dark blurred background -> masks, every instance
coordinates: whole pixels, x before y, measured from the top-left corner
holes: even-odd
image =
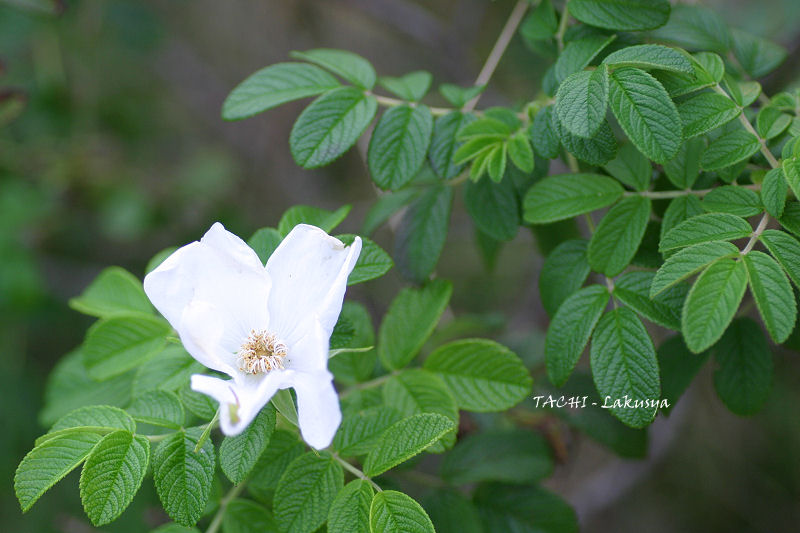
[[[288,151],[288,133],[303,103],[287,105],[244,122],[226,123],[219,118],[221,102],[233,86],[260,67],[287,59],[289,50],[322,47],[346,48],[368,57],[381,75],[399,75],[418,68],[434,72],[436,82],[471,84],[514,3],[508,1],[464,0],[225,0],[84,0],[52,5],[51,0],[0,0],[0,103],[25,98],[23,113],[0,130],[0,487],[0,530],[12,532],[92,532],[81,510],[75,472],[46,495],[23,518],[13,494],[14,468],[43,429],[44,381],[59,359],[80,343],[90,321],[66,305],[104,266],[121,265],[140,277],[149,258],[164,247],[195,240],[217,219],[245,238],[259,227],[275,225],[284,209],[298,203],[333,209],[349,202],[355,207],[341,230],[356,232],[375,197],[363,160],[364,145],[328,167],[310,172],[295,166]],[[584,439],[569,441],[568,459],[548,484],[576,507],[585,532],[800,532],[800,369],[796,356],[780,352],[776,358],[776,384],[765,411],[750,419],[735,418],[716,399],[707,367],[671,417],[652,427],[648,460],[625,461]],[[448,242],[437,273],[455,281],[455,313],[504,313],[509,326],[506,336],[523,340],[528,360],[541,359],[541,331],[547,325],[537,297],[536,280],[541,260],[527,231],[505,247],[492,274],[486,271],[473,243],[473,231],[458,200]],[[731,24],[783,43],[791,52],[779,75],[766,82],[771,92],[795,83],[800,69],[796,54],[800,37],[800,2],[793,0],[730,1],[704,1]],[[547,62],[529,52],[517,36],[505,56],[480,106],[524,102],[535,97]],[[157,509],[147,507],[155,496],[148,482],[124,516],[102,531],[141,531],[164,519]],[[403,281],[394,273],[349,293],[379,316]],[[383,229],[374,238],[390,250],[391,232]],[[442,103],[434,91],[429,103]]]

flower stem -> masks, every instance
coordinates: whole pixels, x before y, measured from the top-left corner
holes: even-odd
[[[216,426],[219,418],[220,412],[221,407],[217,411],[212,419],[206,426],[203,432],[198,440],[196,445],[194,449],[194,453],[198,453],[207,439],[209,438],[211,430]]]
[[[227,505],[240,494],[245,487],[245,483],[243,482],[233,486],[220,501],[219,507],[205,533],[216,533],[221,525]]]
[[[364,480],[370,483],[377,492],[382,492],[382,489],[368,476],[362,471],[340,457],[336,453],[332,453],[333,457],[348,471],[360,479]]]

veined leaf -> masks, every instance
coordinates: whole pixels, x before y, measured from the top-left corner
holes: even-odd
[[[397,190],[407,184],[419,170],[425,160],[433,129],[433,118],[428,106],[420,105],[413,107],[405,105],[391,108],[379,120],[370,140],[367,159],[372,177],[376,184],[383,189]]]
[[[345,205],[334,211],[303,205],[295,205],[285,211],[282,215],[278,225],[278,231],[283,238],[298,224],[309,224],[320,228],[329,233],[341,223],[347,216],[351,209],[351,205]]]
[[[457,149],[461,146],[461,142],[456,140],[456,134],[463,126],[475,120],[474,115],[457,111],[453,111],[436,119],[433,130],[429,153],[429,158],[434,172],[443,179],[449,179],[458,175],[463,170],[464,164],[455,164],[453,159]]]
[[[248,484],[248,488],[259,493],[275,489],[283,473],[291,462],[305,452],[305,444],[300,441],[298,435],[279,429],[272,433],[267,447],[261,455],[252,471]]]
[[[759,151],[760,145],[757,137],[742,129],[736,129],[714,140],[705,151],[701,159],[701,167],[709,171],[722,169],[748,159]]]
[[[373,67],[366,59],[354,53],[342,50],[321,48],[302,52],[294,51],[289,54],[293,58],[308,61],[329,70],[354,84],[362,89],[369,90],[373,89],[376,79],[376,75]]]
[[[787,56],[786,49],[775,43],[735,28],[731,30],[733,51],[742,68],[753,78],[759,78],[767,74],[779,66]]]
[[[624,191],[618,182],[606,176],[595,174],[564,174],[545,178],[535,184],[526,194],[524,200],[524,221],[535,224],[548,223],[566,219],[611,205],[621,197]]]
[[[242,499],[234,499],[228,503],[223,516],[222,525],[222,530],[226,533],[278,533],[279,529],[277,524],[270,511],[266,508],[251,501]]]
[[[398,268],[404,276],[418,282],[425,281],[434,269],[444,246],[449,224],[453,197],[453,187],[441,184],[437,184],[428,188],[422,195],[415,199],[403,216],[396,233],[394,257]]]
[[[561,498],[548,490],[535,485],[519,485],[495,483],[486,483],[478,486],[473,499],[478,508],[486,532],[555,533],[577,533],[579,529],[575,511]]]
[[[603,165],[610,161],[615,157],[617,148],[617,143],[613,133],[607,121],[603,122],[600,127],[592,138],[586,138],[577,136],[572,134],[563,126],[555,115],[552,118],[554,128],[561,143],[565,149],[579,159],[595,166]]]
[[[690,49],[707,50],[724,54],[728,52],[731,39],[727,24],[713,11],[700,5],[675,5],[667,23],[652,34],[657,39],[673,43]]]
[[[650,288],[650,297],[654,298],[662,292],[698,272],[710,264],[724,257],[733,257],[739,255],[739,249],[730,242],[706,242],[687,247],[668,257],[656,273]]]
[[[654,44],[646,44],[627,47],[609,54],[602,62],[612,68],[628,67],[635,67],[641,69],[654,69],[693,74],[694,70],[689,60],[684,53],[662,45]]]
[[[571,0],[569,7],[569,13],[580,21],[593,26],[612,30],[635,31],[658,28],[666,23],[670,14],[670,6],[668,0]]]
[[[659,239],[662,240],[668,232],[681,223],[695,216],[706,213],[702,207],[701,201],[695,195],[685,195],[671,200],[663,216],[660,231]],[[667,252],[664,256],[669,256],[671,252]]]
[[[591,269],[586,255],[588,244],[587,240],[568,240],[557,246],[546,258],[539,277],[539,290],[542,304],[548,314],[552,317],[563,302],[583,285]]]
[[[144,292],[141,281],[132,274],[119,267],[107,267],[97,277],[83,292],[79,297],[73,298],[69,301],[70,307],[82,313],[103,318],[125,313],[139,313],[152,314],[153,308]]]
[[[615,159],[605,164],[603,168],[622,183],[640,191],[648,190],[652,177],[652,167],[650,161],[632,144],[628,143],[620,146]]]
[[[338,462],[328,453],[324,452],[307,452],[290,463],[281,477],[275,492],[274,503],[275,517],[282,531],[289,533],[311,533],[320,527],[326,520],[331,506],[336,495],[343,487],[343,471]]]
[[[768,140],[778,136],[788,128],[792,121],[792,117],[775,107],[770,106],[761,108],[757,116],[756,129],[760,137]]]
[[[609,75],[607,67],[602,66],[592,71],[579,71],[566,78],[559,87],[556,97],[555,109],[562,125],[573,134],[582,137],[592,137],[604,122],[608,103]]]
[[[569,42],[560,55],[554,66],[554,71],[557,81],[561,82],[574,73],[581,71],[592,62],[593,59],[612,42],[616,39],[615,35],[608,36],[604,35],[594,34]]]
[[[617,279],[614,288],[612,295],[652,322],[667,328],[678,331],[681,327],[681,313],[684,301],[688,292],[688,286],[681,285],[667,289],[661,292],[654,298],[650,298],[650,290],[655,274],[651,272],[636,271],[627,273]]]
[[[426,71],[414,71],[400,77],[391,77],[385,76],[378,79],[378,83],[388,91],[394,94],[400,98],[409,101],[418,101],[423,98],[430,88],[433,78],[432,74]]]
[[[727,213],[742,217],[748,217],[760,214],[763,210],[758,194],[751,190],[739,186],[727,185],[715,188],[704,197],[702,203],[704,210],[711,212],[720,212]]]
[[[465,184],[464,193],[465,206],[476,226],[484,233],[500,241],[512,240],[517,234],[521,221],[519,202],[516,189],[510,177],[506,177],[499,183],[494,183],[488,180],[469,181]]]
[[[478,85],[465,88],[452,84],[444,83],[439,86],[439,91],[441,94],[450,104],[459,109],[463,108],[465,104],[480,94],[485,90],[486,85]]]
[[[247,241],[247,243],[257,254],[262,263],[265,265],[271,255],[281,242],[283,237],[277,229],[269,227],[257,229]]]
[[[611,208],[601,221],[592,237],[588,248],[587,257],[592,269],[611,277],[618,275],[629,265],[640,245],[649,219],[651,207],[650,199],[642,196],[631,196],[622,200]]]
[[[779,344],[785,342],[794,328],[797,316],[795,297],[788,279],[779,265],[770,256],[758,251],[751,251],[742,257],[747,270],[750,288],[763,321],[772,339]]]
[[[710,213],[693,217],[679,224],[667,233],[662,239],[660,245],[660,250],[665,251],[706,242],[734,240],[751,236],[752,228],[745,220],[740,217],[724,213]]]
[[[723,125],[738,117],[741,113],[740,108],[730,99],[725,96],[715,93],[701,93],[687,100],[681,102],[678,106],[678,110],[683,126],[683,135],[686,139],[702,135]]]
[[[342,456],[353,456],[367,454],[373,449],[384,431],[401,418],[400,413],[392,407],[384,406],[377,406],[360,411],[350,416],[346,416],[334,438],[333,446]]]
[[[715,358],[719,366],[714,375],[714,383],[718,396],[732,412],[741,415],[752,415],[759,411],[766,401],[771,389],[773,378],[773,366],[772,357],[763,332],[754,321],[748,318],[739,318],[733,322],[713,350]]]
[[[690,291],[685,302],[682,318],[682,330],[688,348],[697,354],[716,343],[723,334],[736,312],[744,294],[747,283],[747,273],[743,262],[728,258],[723,258],[713,263],[700,275]]]
[[[560,144],[559,137],[554,125],[554,105],[548,105],[540,110],[535,116],[533,122],[529,128],[529,133],[533,147],[539,155],[551,159],[557,157]]]
[[[254,467],[259,458],[266,447],[275,428],[276,412],[273,406],[268,405],[263,408],[252,422],[239,435],[226,437],[223,440],[219,450],[219,458],[221,468],[227,477],[234,483],[241,483]]]
[[[362,249],[357,261],[348,279],[348,285],[352,285],[375,279],[384,275],[393,266],[393,262],[389,254],[373,241],[366,237],[361,237],[362,243]],[[354,242],[355,235],[351,234],[346,234],[337,236],[343,243],[349,246]]]
[[[786,181],[794,194],[796,198],[800,198],[800,158],[796,157],[791,157],[793,158],[783,159],[781,168]]]
[[[710,52],[701,52],[687,56],[693,69],[691,74],[667,71],[656,72],[655,75],[673,99],[681,96],[707,88],[713,87],[722,80],[724,72],[724,64],[722,60],[717,54]]]
[[[156,389],[147,391],[140,396],[136,397],[127,410],[136,421],[157,426],[179,430],[184,423],[185,416],[183,407],[177,395],[165,390]]]
[[[169,324],[160,317],[144,315],[116,315],[96,322],[88,331],[83,348],[83,360],[90,377],[101,380],[121,374],[137,366],[161,350],[166,342],[166,336],[171,330]]]
[[[376,493],[373,499],[370,510],[370,532],[375,533],[434,533],[434,528],[428,516],[420,505],[406,494],[391,490]]]
[[[139,396],[150,390],[164,390],[172,392],[176,392],[188,384],[192,374],[202,372],[205,368],[195,361],[186,351],[182,345],[168,344],[165,348],[146,364],[138,367],[133,383],[133,397]]]
[[[418,413],[397,422],[385,430],[378,443],[368,455],[364,463],[364,473],[372,478],[418,454],[436,442],[453,429],[455,425],[450,418],[436,413]]]
[[[761,234],[760,239],[765,245],[771,254],[783,268],[795,284],[800,288],[800,243],[792,236],[782,231],[767,229]]]
[[[701,138],[694,138],[684,141],[676,156],[671,160],[663,164],[664,171],[667,177],[673,185],[680,189],[691,189],[700,174],[700,160],[705,149],[705,141]]]
[[[369,517],[371,504],[374,492],[369,482],[361,479],[355,479],[347,484],[339,492],[333,502],[330,509],[327,522],[327,532],[332,533],[370,533]]]

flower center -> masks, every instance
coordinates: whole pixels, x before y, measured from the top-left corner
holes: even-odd
[[[286,344],[277,338],[274,334],[263,331],[251,330],[250,334],[237,353],[240,370],[252,374],[266,373],[276,369],[284,369],[284,360],[288,351]]]

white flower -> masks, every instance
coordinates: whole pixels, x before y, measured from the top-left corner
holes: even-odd
[[[298,225],[287,235],[264,266],[254,251],[241,239],[216,222],[201,240],[180,248],[144,279],[144,290],[155,306],[177,331],[187,351],[206,367],[230,375],[230,381],[203,375],[192,375],[191,389],[211,396],[220,403],[220,424],[224,435],[235,435],[241,432],[279,389],[294,388],[297,396],[299,425],[304,441],[319,450],[329,445],[341,421],[339,402],[327,365],[330,336],[341,311],[347,280],[362,249],[359,237],[348,247],[315,226]]]

